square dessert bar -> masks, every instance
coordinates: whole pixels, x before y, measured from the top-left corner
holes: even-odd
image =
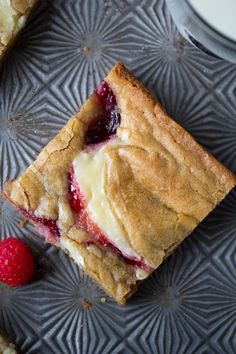
[[[36,4],[38,0],[0,0],[0,61],[1,58],[8,48],[14,41],[17,35],[24,26],[32,10]]]
[[[7,182],[5,186],[4,197],[14,204],[21,214],[32,222],[38,231],[49,242],[64,250],[78,265],[110,294],[118,303],[125,303],[135,290],[138,282],[149,276],[163,261],[227,194],[236,183],[236,177],[202,148],[187,132],[169,117],[160,105],[131,73],[119,62],[112,70],[94,93],[81,108],[80,112],[73,117],[58,134],[42,151],[36,160],[17,180]]]

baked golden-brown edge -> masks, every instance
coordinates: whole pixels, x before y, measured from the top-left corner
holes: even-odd
[[[226,186],[226,188],[232,188],[236,183],[236,176],[230,171],[211,154],[204,149],[188,132],[175,121],[169,117],[165,110],[152,95],[126,68],[120,61],[109,73],[105,80],[110,84],[117,95],[118,89],[122,88],[122,94],[131,96],[136,105],[142,110],[144,108],[154,113],[151,117],[155,120],[162,126],[169,130],[177,142],[185,148],[189,150],[192,154],[197,156],[206,166],[211,169],[214,173]],[[124,89],[126,85],[127,90]]]
[[[159,250],[153,258],[153,264],[156,268],[197,225],[224,197],[236,183],[236,177],[211,155],[204,150],[182,127],[172,120],[168,116],[161,106],[120,62],[111,71],[105,79],[113,90],[117,98],[122,118],[120,127],[116,135],[122,139],[127,139],[134,148],[138,142],[140,148],[146,144],[146,139],[152,139],[152,134],[159,134],[154,140],[160,140],[164,146],[172,147],[172,153],[178,153],[176,157],[190,165],[195,164],[200,170],[203,177],[208,181],[208,187],[215,191],[212,195],[212,199],[202,211],[196,210],[196,216],[192,217],[181,213],[178,218],[186,227],[174,238],[162,241],[158,247]],[[50,207],[47,214],[53,219],[59,218],[58,203],[68,209],[66,204],[67,178],[67,172],[70,165],[77,152],[83,148],[84,135],[89,122],[96,116],[98,107],[97,100],[94,94],[83,106],[78,114],[72,118],[53,140],[44,148],[37,159],[17,181],[6,183],[4,196],[18,207],[22,207],[27,210],[37,210],[41,199],[50,187]],[[126,299],[133,293],[137,279],[132,273],[130,267],[116,256],[111,254],[111,259],[104,257],[104,248],[95,246],[89,252],[83,243],[89,235],[73,227],[73,217],[67,209],[68,219],[63,226],[64,230],[62,240],[70,244],[74,251],[80,253],[86,261],[85,271],[99,283],[111,295],[120,303],[125,303]],[[140,119],[146,120],[148,129],[143,125],[144,131],[137,132],[137,125],[127,130],[127,126],[135,121],[135,112],[139,112]],[[140,247],[145,247],[145,241],[141,240]],[[74,260],[80,263],[75,255]],[[147,171],[151,165],[147,165]],[[181,204],[181,198],[177,202]],[[147,248],[147,254],[151,252]],[[124,175],[128,171],[124,170]],[[59,246],[66,249],[63,245]]]
[[[6,57],[7,53],[11,47],[14,43],[17,37],[25,25],[29,17],[33,10],[36,6],[39,0],[11,0],[11,7],[15,13],[15,14],[11,16],[14,21],[14,28],[10,31],[6,30],[4,23],[5,19],[1,19],[1,16],[5,15],[0,13],[0,64],[5,57]]]

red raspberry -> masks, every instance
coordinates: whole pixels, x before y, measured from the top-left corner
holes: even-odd
[[[25,243],[17,239],[11,237],[4,240],[0,242],[0,282],[5,283],[10,286],[19,286],[23,285],[27,283],[31,280],[34,270],[34,263],[32,255],[29,249]]]

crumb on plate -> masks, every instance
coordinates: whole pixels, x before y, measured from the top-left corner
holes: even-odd
[[[93,305],[89,302],[86,300],[80,300],[80,302],[83,308],[87,310],[91,309]]]

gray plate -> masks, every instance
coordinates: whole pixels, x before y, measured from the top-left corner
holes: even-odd
[[[236,66],[207,56],[185,42],[178,33],[162,0],[157,1],[113,0],[59,1],[43,1],[6,61],[0,74],[0,143],[1,187],[4,180],[15,177],[30,163],[41,149],[77,110],[116,61],[121,60],[147,85],[174,118],[184,126],[206,147],[228,167],[236,172]],[[80,273],[78,269],[64,254],[44,243],[29,225],[20,229],[18,214],[6,203],[0,200],[0,230],[1,238],[14,235],[26,240],[34,252],[37,263],[37,281],[18,289],[10,289],[0,284],[0,324],[11,336],[23,353],[61,354],[166,353],[235,353],[236,340],[236,195],[234,191],[149,279],[145,281],[126,307],[120,307],[108,298],[105,304],[100,301],[105,294],[89,279]],[[80,302],[86,298],[93,306],[85,310]]]

